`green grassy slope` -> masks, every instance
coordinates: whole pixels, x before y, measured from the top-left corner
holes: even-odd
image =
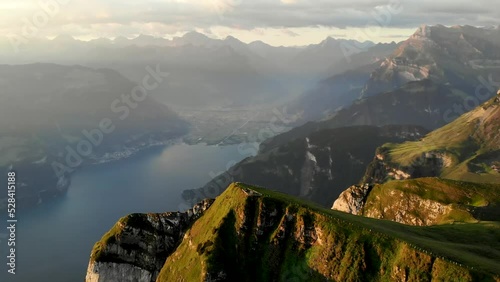
[[[459,222],[478,222],[478,220],[500,220],[500,184],[475,183],[434,178],[421,178],[399,181],[390,181],[386,183],[374,185],[366,199],[362,214],[371,217],[392,220],[407,224],[426,225]]]
[[[445,164],[441,171],[439,176],[445,178],[477,182],[491,182],[500,183],[500,172],[495,170],[495,166],[500,168],[500,125],[500,103],[494,98],[474,110],[463,115],[450,124],[432,132],[420,141],[412,142],[406,142],[402,144],[386,144],[381,149],[387,157],[386,161],[394,166],[407,167],[418,166],[423,155],[430,152],[439,153],[445,156]]]
[[[159,276],[158,281],[233,281],[429,281],[499,281],[500,273],[498,266],[500,259],[500,224],[492,222],[470,223],[424,227],[407,226],[393,222],[356,216],[323,208],[315,204],[273,191],[238,183],[231,185],[193,225],[178,248],[167,260]]]

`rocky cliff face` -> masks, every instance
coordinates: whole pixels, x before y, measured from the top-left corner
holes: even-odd
[[[371,184],[366,184],[360,185],[354,185],[350,187],[340,194],[339,198],[333,203],[332,209],[349,213],[356,215],[361,215],[368,195],[372,188]]]
[[[135,216],[125,218],[116,225],[107,237],[108,247],[95,245],[86,281],[154,281],[159,259],[154,254],[160,252],[166,256],[156,281],[318,281],[456,281],[498,280],[498,269],[487,265],[499,257],[493,253],[491,258],[480,256],[485,265],[476,262],[472,249],[488,249],[497,231],[492,227],[477,227],[472,230],[476,236],[482,236],[480,241],[472,240],[466,248],[463,244],[463,236],[469,236],[471,231],[465,224],[451,228],[417,229],[388,221],[375,221],[313,206],[287,195],[239,183],[230,186],[180,238],[180,244],[172,250],[164,239],[169,237],[146,239],[152,230],[162,230],[157,219],[150,219],[151,215],[142,215],[138,224]],[[148,250],[147,255],[137,256],[143,250]],[[107,256],[101,251],[106,249]],[[129,251],[117,251],[121,248]]]
[[[394,201],[392,201],[382,208],[374,207],[376,204],[371,202],[363,206],[367,206],[364,212],[364,215],[368,217],[380,219],[387,219],[404,224],[418,226],[426,226],[439,224],[441,219],[450,216],[450,212],[453,210],[452,205],[443,204],[437,201],[422,198],[416,195],[408,194],[403,191],[391,191],[390,194]]]
[[[382,147],[377,149],[376,155],[373,161],[370,163],[364,176],[362,182],[369,183],[383,183],[392,180],[402,180],[423,177],[436,177],[440,175],[444,169],[452,165],[452,157],[445,152],[437,151],[431,151],[422,153],[420,156],[414,158],[410,164],[404,165],[392,162],[387,148]]]
[[[493,214],[498,214],[498,205],[500,201],[500,184],[479,184],[433,178],[421,178],[409,180],[394,181],[383,184],[370,184],[356,185],[346,189],[334,203],[332,209],[373,218],[390,220],[405,224],[417,226],[424,226],[461,221],[475,222],[479,220],[496,220]]]
[[[86,282],[151,282],[155,281],[166,259],[176,248],[182,239],[187,228],[211,206],[214,200],[204,200],[185,212],[173,212],[161,214],[133,214],[121,219],[94,247],[89,264],[86,277]]]

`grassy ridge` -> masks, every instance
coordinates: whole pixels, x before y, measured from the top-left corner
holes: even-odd
[[[207,278],[218,278],[222,281],[268,281],[294,279],[298,281],[323,281],[327,279],[338,281],[389,281],[405,279],[416,281],[429,281],[433,279],[448,281],[453,277],[454,281],[493,280],[493,276],[499,276],[498,262],[500,258],[500,224],[491,222],[435,226],[431,227],[413,227],[392,222],[355,216],[323,208],[315,204],[273,191],[238,183],[232,185],[217,199],[213,205],[189,230],[180,246],[167,260],[157,281],[202,281]],[[261,196],[248,196],[248,191],[257,191]]]
[[[478,182],[493,182],[500,183],[500,173],[491,168],[495,161],[499,165],[498,159],[500,155],[500,140],[498,136],[500,132],[500,106],[496,100],[492,99],[476,109],[461,116],[456,120],[445,126],[430,133],[421,140],[413,142],[407,142],[400,144],[387,144],[382,147],[389,157],[388,162],[399,166],[408,167],[416,164],[423,154],[430,152],[437,152],[446,156],[448,162],[441,172],[440,176],[444,178]]]
[[[500,208],[500,184],[484,183],[475,183],[435,178],[420,178],[400,181],[390,181],[386,183],[374,185],[367,198],[362,213],[363,215],[376,218],[381,218],[410,224],[412,219],[425,225],[459,222],[476,222],[480,220],[500,220],[499,214]]]

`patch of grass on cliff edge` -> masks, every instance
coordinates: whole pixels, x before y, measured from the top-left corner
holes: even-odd
[[[123,223],[125,223],[127,218],[128,217],[123,217],[106,233],[103,236],[99,241],[94,244],[91,254],[91,260],[94,261],[103,261],[104,257],[104,252],[108,243],[109,244],[116,242],[116,236],[118,236],[122,231]]]

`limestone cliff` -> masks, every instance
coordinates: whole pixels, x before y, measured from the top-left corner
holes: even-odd
[[[214,200],[204,200],[185,212],[172,212],[161,214],[132,214],[121,219],[100,241],[95,244],[87,270],[86,281],[91,282],[154,282],[168,255],[172,253],[180,242],[187,228],[211,206]]]
[[[496,267],[500,252],[500,248],[495,241],[500,232],[498,225],[476,224],[465,224],[451,227],[443,226],[436,228],[407,226],[392,222],[369,219],[322,208],[281,193],[239,183],[230,186],[191,226],[181,238],[180,244],[172,251],[157,237],[145,240],[145,236],[157,220],[148,220],[146,215],[141,216],[141,225],[120,223],[112,229],[126,230],[123,224],[134,226],[125,236],[116,236],[121,242],[108,249],[108,254],[116,254],[117,246],[124,247],[131,241],[136,243],[134,248],[115,257],[99,254],[103,248],[97,243],[92,256],[101,259],[91,259],[87,281],[155,281],[151,265],[157,266],[159,260],[152,260],[151,250],[165,249],[166,257],[156,281],[341,281],[496,281],[500,273]],[[137,249],[143,250],[148,249],[149,256],[137,256]],[[463,235],[470,239],[466,247],[463,243]],[[124,234],[112,230],[110,234]]]
[[[363,178],[362,182],[367,183],[383,183],[392,180],[401,180],[424,177],[435,177],[440,175],[443,170],[451,166],[453,157],[444,151],[437,150],[433,151],[422,152],[419,156],[415,156],[411,163],[406,165],[391,161],[389,148],[385,147],[381,147],[377,149],[375,158],[369,165]]]
[[[367,184],[353,186],[344,191],[334,203],[332,209],[358,215],[380,219],[386,219],[405,224],[420,226],[456,222],[474,222],[480,220],[491,220],[498,221],[500,212],[500,184],[485,184],[471,183],[434,178],[421,178],[409,180],[393,181],[382,184],[371,185]]]
[[[332,209],[349,213],[356,215],[360,215],[363,209],[368,195],[373,186],[367,183],[362,185],[354,185],[345,190],[333,204]]]

